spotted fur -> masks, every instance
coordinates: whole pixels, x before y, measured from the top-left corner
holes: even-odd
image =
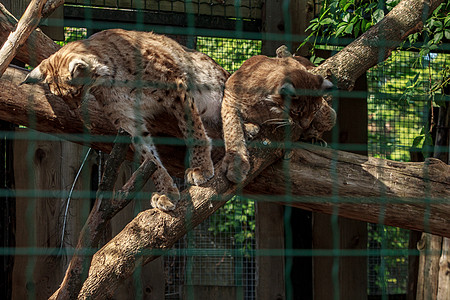
[[[285,126],[295,123],[305,131],[310,127],[317,113],[321,111],[323,97],[316,91],[332,87],[332,83],[321,76],[309,73],[303,61],[307,59],[289,56],[274,58],[259,55],[248,59],[226,82],[224,97],[221,111],[226,152],[222,165],[223,170],[230,181],[238,183],[245,179],[251,167],[247,150],[245,136],[251,136],[248,131],[255,132],[254,126],[248,126],[249,122],[257,127],[268,125],[279,127]]]
[[[100,32],[85,40],[70,43],[45,60],[28,75],[25,83],[44,82],[48,84],[51,92],[62,97],[71,109],[78,109],[83,102],[94,98],[103,109],[106,115],[117,128],[122,128],[133,136],[133,145],[143,158],[152,160],[157,166],[157,170],[152,177],[157,190],[152,197],[152,205],[163,210],[172,210],[180,196],[179,191],[161,162],[145,122],[150,122],[150,126],[158,126],[158,113],[168,112],[174,115],[185,138],[197,142],[190,147],[191,155],[190,166],[185,173],[188,184],[201,185],[214,175],[210,140],[205,131],[203,122],[220,122],[220,111],[224,84],[229,74],[206,55],[195,51],[189,50],[168,37],[151,33],[114,29]]]

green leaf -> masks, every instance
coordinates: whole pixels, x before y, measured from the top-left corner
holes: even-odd
[[[353,25],[354,27],[353,23],[351,23],[347,25],[344,31],[345,33],[350,34],[351,34],[353,30]]]
[[[319,22],[321,25],[325,25],[330,24],[334,22],[331,18],[326,18],[324,19]]]
[[[340,36],[342,34],[346,27],[345,25],[339,27],[338,28],[335,34],[336,37]]]
[[[448,30],[445,30],[444,34],[446,39],[449,39],[450,41],[450,29],[446,29]]]
[[[384,17],[384,11],[381,9],[377,9],[373,14],[372,16],[373,20],[373,21],[375,24],[382,20]]]
[[[443,35],[443,31],[440,31],[436,33],[435,34],[433,39],[436,44],[442,41]],[[431,47],[430,48],[431,50]]]
[[[449,16],[448,14],[444,20],[444,25],[446,28],[448,24],[449,26],[450,20],[450,13]]]
[[[412,148],[418,148],[420,144],[425,137],[424,135],[420,135],[416,137],[415,137],[413,141]]]

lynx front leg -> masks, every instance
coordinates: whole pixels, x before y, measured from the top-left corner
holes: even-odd
[[[222,169],[226,174],[227,178],[234,183],[240,183],[245,179],[250,169],[249,159],[245,141],[242,121],[239,114],[239,109],[232,105],[229,105],[229,98],[230,96],[226,91],[222,106],[222,117],[224,137],[225,147],[226,153],[222,163]]]
[[[210,139],[207,135],[198,111],[193,99],[186,93],[182,92],[182,94],[175,97],[174,104],[176,108],[174,113],[178,120],[179,127],[183,134],[183,135],[187,142],[190,153],[190,167],[185,172],[185,178],[189,185],[200,185],[206,182],[214,176],[214,168],[211,156],[211,143]]]
[[[157,169],[151,177],[156,189],[151,198],[151,204],[154,208],[158,208],[164,211],[169,211],[175,209],[177,203],[180,198],[180,194],[178,189],[174,183],[173,180],[161,162],[155,147],[147,130],[146,129],[141,132],[141,135],[133,135],[133,144],[135,148],[144,160],[148,159],[154,162],[157,167]]]

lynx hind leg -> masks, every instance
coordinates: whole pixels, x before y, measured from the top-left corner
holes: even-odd
[[[185,178],[188,184],[193,185],[200,185],[206,182],[214,176],[214,167],[211,155],[211,141],[207,134],[201,119],[197,108],[189,93],[179,89],[178,94],[175,98],[174,113],[178,120],[180,130],[182,131],[184,137],[188,143],[188,148],[190,152],[190,167],[185,172]]]
[[[224,138],[226,154],[222,162],[222,170],[230,181],[235,183],[239,183],[245,180],[250,169],[250,166],[248,154],[245,142],[245,138],[243,129],[243,125],[239,116],[237,109],[224,101],[230,96],[225,95],[225,96],[222,108],[222,114]]]
[[[144,132],[145,137],[133,137],[133,144],[144,160],[149,160],[155,163],[157,168],[151,177],[157,191],[152,194],[151,201],[151,205],[156,208],[166,211],[170,211],[175,209],[177,203],[180,198],[180,194],[178,189],[174,183],[173,180],[161,162],[155,147],[150,136],[149,137],[148,132]]]

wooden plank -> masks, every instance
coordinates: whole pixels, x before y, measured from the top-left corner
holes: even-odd
[[[15,196],[6,194],[14,189],[14,177],[13,158],[14,154],[13,147],[13,141],[8,138],[8,134],[13,133],[16,126],[8,122],[0,121],[0,152],[4,159],[0,159],[0,187],[4,193],[0,198],[0,245],[6,249],[13,249],[15,246],[16,207]],[[0,269],[2,272],[0,275],[0,299],[11,299],[12,293],[12,275],[14,264],[14,257],[11,255],[2,255],[0,262]]]
[[[15,263],[13,273],[13,299],[26,299],[30,297],[37,299],[46,299],[56,290],[62,279],[69,260],[64,249],[73,247],[76,243],[78,233],[89,208],[89,199],[72,199],[68,215],[65,237],[63,245],[63,252],[59,252],[62,231],[66,197],[62,196],[62,192],[67,192],[70,188],[81,161],[81,156],[84,151],[82,146],[63,141],[49,141],[48,135],[20,128],[19,132],[30,132],[30,138],[39,138],[35,141],[27,140],[15,140],[14,144],[15,158],[14,163],[16,187],[17,192],[24,191],[31,193],[30,197],[21,196],[17,198],[16,216],[17,220],[16,247],[38,247],[49,248],[48,252],[42,255],[19,255],[15,257]],[[89,181],[82,177],[74,188],[78,191],[89,189]],[[81,207],[85,207],[83,215]]]
[[[237,288],[230,286],[211,286],[196,285],[192,286],[185,286],[183,292],[183,300],[205,299],[224,300],[239,300],[243,299],[237,292]]]
[[[442,244],[442,253],[439,262],[439,284],[438,289],[437,300],[446,300],[450,299],[450,257],[449,253],[450,249],[450,238],[444,238]]]
[[[421,239],[418,244],[418,248],[420,252],[419,266],[417,290],[416,300],[432,300],[437,299],[438,282],[439,262],[440,253],[436,253],[436,249],[441,249],[442,245],[442,237],[426,233],[423,233]]]
[[[284,214],[284,206],[273,204],[274,203],[256,202],[256,242],[258,250],[284,249],[284,224],[283,220]],[[264,257],[260,255],[256,256],[257,275],[256,298],[264,300],[277,299],[286,299],[285,290],[285,260],[284,256],[269,255]]]
[[[91,0],[89,6],[104,7],[112,7],[122,9],[142,9],[152,11],[183,13],[190,13],[198,15],[219,16],[234,18],[238,17],[248,19],[261,19],[263,2],[262,0],[245,0],[241,1],[241,5],[236,11],[235,0],[214,0],[210,2],[200,1],[191,1],[190,3],[183,1],[162,0],[156,1],[115,0]],[[65,4],[85,4],[84,1],[76,0],[66,0]]]

